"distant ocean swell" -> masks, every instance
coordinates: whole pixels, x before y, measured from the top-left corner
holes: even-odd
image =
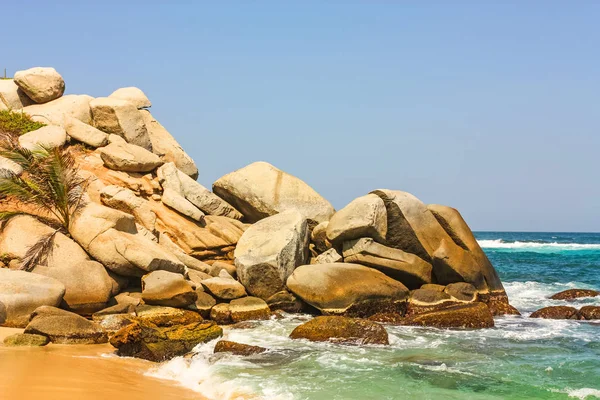
[[[494,239],[492,240],[479,240],[478,243],[484,249],[514,249],[534,251],[539,250],[546,250],[567,251],[572,250],[576,251],[587,250],[600,250],[600,244],[580,243],[536,242],[522,242],[518,241],[510,242],[506,242],[501,239]]]

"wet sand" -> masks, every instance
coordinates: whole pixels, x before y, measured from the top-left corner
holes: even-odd
[[[38,348],[11,348],[0,345],[0,399],[13,400],[106,400],[148,400],[152,399],[169,400],[191,400],[206,399],[199,394],[176,385],[167,380],[162,380],[142,375],[156,364],[141,360],[102,355],[114,353],[111,345],[50,345]],[[23,330],[8,328],[0,328],[0,344],[6,336]]]

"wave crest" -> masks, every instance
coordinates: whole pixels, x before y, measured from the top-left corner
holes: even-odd
[[[566,251],[573,250],[577,251],[586,250],[600,250],[600,244],[563,243],[553,242],[549,243],[535,242],[522,242],[518,241],[510,242],[506,242],[501,239],[495,239],[491,240],[478,240],[479,245],[483,248],[494,249],[526,249],[532,251],[554,250],[555,251]]]

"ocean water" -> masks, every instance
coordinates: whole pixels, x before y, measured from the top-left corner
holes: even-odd
[[[600,297],[567,302],[547,299],[554,293],[570,288],[590,288],[600,290],[600,234],[566,233],[524,233],[484,232],[475,234],[501,276],[511,302],[524,316],[497,317],[495,328],[480,330],[444,330],[410,327],[387,327],[391,345],[358,347],[290,340],[288,334],[309,316],[289,316],[281,320],[262,321],[255,329],[225,329],[225,339],[266,347],[271,349],[266,353],[249,357],[212,354],[214,342],[198,346],[196,355],[191,358],[176,358],[147,373],[165,379],[172,379],[213,399],[255,398],[296,400],[371,399],[600,399],[600,323],[554,320],[528,319],[528,314],[542,307],[552,305],[600,305]]]

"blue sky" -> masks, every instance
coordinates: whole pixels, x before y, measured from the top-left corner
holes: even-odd
[[[475,230],[600,231],[600,3],[591,1],[387,2],[175,2],[131,1],[13,2],[2,4],[3,41],[0,64],[10,72],[35,66],[53,66],[64,76],[68,93],[83,93],[98,97],[107,95],[120,86],[139,86],[153,101],[152,113],[175,136],[198,164],[201,183],[210,186],[219,176],[261,159],[303,179],[340,209],[354,198],[379,187],[409,191],[426,202],[456,206]]]

